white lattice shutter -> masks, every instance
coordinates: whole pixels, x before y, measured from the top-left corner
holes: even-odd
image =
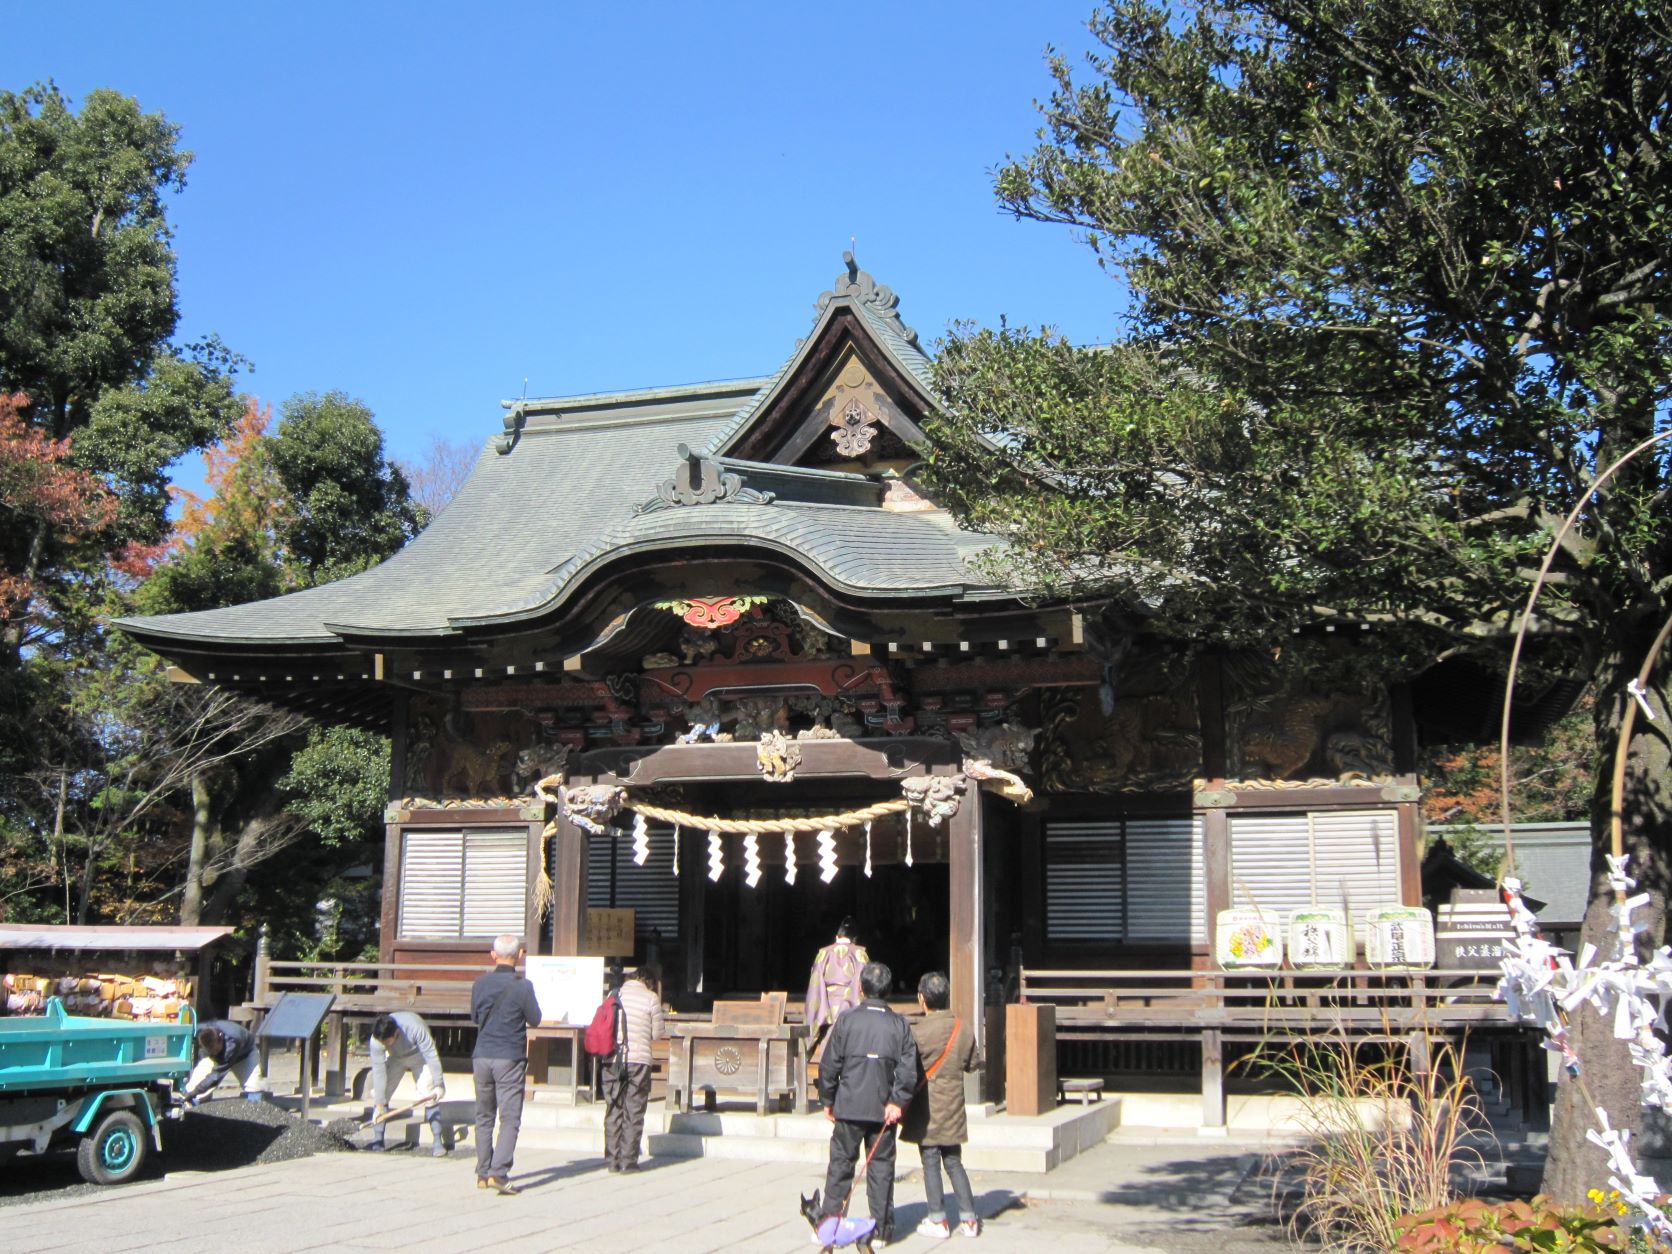
[[[401,867],[398,934],[408,938],[457,938],[460,933],[460,886],[463,868],[463,835],[457,831],[406,830],[401,837]]]
[[[1320,813],[1313,816],[1314,862],[1319,903],[1349,909],[1361,945],[1365,934],[1364,922],[1373,908],[1401,905],[1401,890],[1396,818],[1392,810]]]
[[[1356,933],[1362,942],[1364,917],[1377,906],[1401,904],[1396,818],[1392,810],[1323,812],[1277,815],[1231,815],[1232,904],[1239,908],[1256,907],[1285,917],[1296,908],[1331,906],[1350,910]]]
[[[1125,870],[1129,879],[1125,940],[1132,942],[1206,944],[1207,937],[1202,825],[1200,818],[1170,818],[1166,819],[1129,819],[1125,825]]]
[[[1124,842],[1118,821],[1048,822],[1045,833],[1047,939],[1064,942],[1111,942],[1125,939],[1126,883]]]
[[[463,878],[463,897],[461,935],[468,937],[490,937],[505,933],[522,935],[526,923],[528,839],[525,829],[500,831],[470,831],[465,834]]]

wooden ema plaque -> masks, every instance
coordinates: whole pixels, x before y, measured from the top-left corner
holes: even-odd
[[[635,910],[631,908],[595,908],[587,910],[585,936],[581,952],[587,956],[630,958],[636,952],[635,922]]]

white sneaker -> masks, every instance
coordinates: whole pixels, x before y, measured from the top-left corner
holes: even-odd
[[[937,1240],[950,1237],[951,1231],[949,1224],[944,1218],[938,1220],[930,1218],[926,1218],[921,1221],[916,1230],[918,1235]]]
[[[960,1222],[958,1231],[961,1236],[974,1238],[982,1235],[982,1224],[980,1218],[969,1218]]]

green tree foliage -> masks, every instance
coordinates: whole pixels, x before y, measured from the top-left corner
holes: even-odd
[[[129,542],[155,543],[166,533],[166,471],[179,457],[221,436],[240,411],[230,382],[236,359],[215,340],[180,349],[171,342],[179,319],[166,195],[183,188],[191,154],[178,147],[178,128],[115,91],[90,92],[78,115],[54,85],[40,85],[20,93],[0,92],[0,390],[27,395],[26,419],[52,440],[69,440],[76,464],[103,477],[120,502],[123,525],[107,536],[107,552]],[[31,579],[56,560],[53,527],[42,523],[31,530],[24,570]],[[22,627],[11,623],[5,636],[16,662]]]
[[[1672,14],[1631,0],[1502,0],[1204,0],[1183,14],[1144,0],[1123,0],[1090,20],[1101,48],[1081,67],[1057,58],[1038,148],[999,170],[998,200],[1019,217],[1070,226],[1133,291],[1131,328],[1109,349],[1078,350],[1045,333],[959,328],[944,347],[937,372],[951,404],[932,471],[945,498],[978,526],[1011,539],[1007,570],[1020,581],[1116,598],[1152,632],[1194,642],[1277,643],[1330,620],[1369,624],[1361,667],[1398,678],[1444,656],[1473,655],[1498,664],[1527,596],[1529,572],[1595,473],[1666,427],[1672,366]],[[1567,540],[1535,624],[1542,661],[1590,680],[1596,695],[1590,762],[1608,758],[1631,676],[1672,605],[1672,482],[1665,445],[1621,472]],[[1672,845],[1667,662],[1646,695],[1659,721],[1633,738],[1625,845],[1652,896],[1651,935],[1662,930]],[[1636,1121],[1636,1078],[1606,1026],[1580,1021],[1590,1089],[1624,1127]],[[1564,1084],[1547,1182],[1559,1198],[1576,1199],[1599,1167],[1581,1138],[1588,1113]],[[1607,921],[1600,891],[1587,926],[1593,940]]]
[[[288,500],[289,510],[277,527],[281,547],[290,565],[307,572],[311,582],[325,582],[364,570],[392,555],[421,528],[424,518],[412,501],[406,475],[385,455],[383,438],[370,410],[361,402],[335,391],[319,395],[302,395],[287,401],[270,449],[271,462]]]

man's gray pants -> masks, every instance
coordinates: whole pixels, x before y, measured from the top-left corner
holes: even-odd
[[[473,1074],[476,1096],[476,1130],[477,1174],[479,1178],[508,1179],[511,1170],[522,1116],[527,1058],[501,1059],[478,1058],[473,1060]],[[495,1117],[498,1121],[498,1134],[495,1140]]]

